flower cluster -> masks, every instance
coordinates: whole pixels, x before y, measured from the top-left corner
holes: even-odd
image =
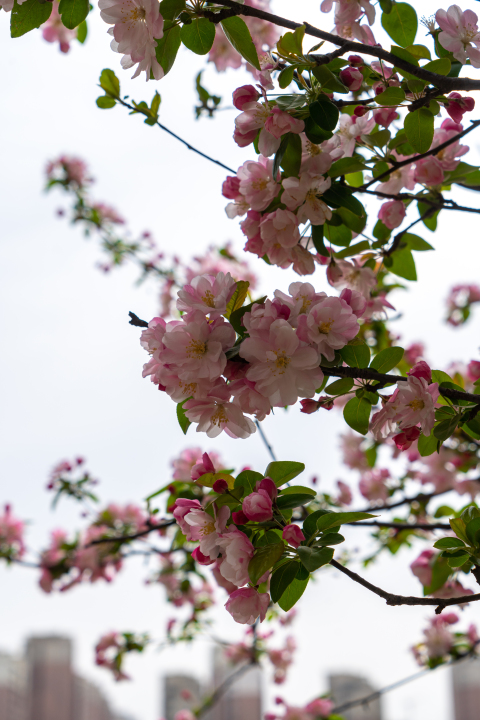
[[[88,471],[82,469],[85,461],[83,457],[78,457],[72,462],[65,460],[58,463],[51,472],[47,486],[47,489],[55,492],[55,497],[53,503],[55,506],[61,496],[65,495],[81,501],[88,499],[97,502],[97,497],[92,493],[91,488],[99,483],[98,481],[91,477]]]
[[[65,27],[63,23],[58,8],[59,2],[56,0],[52,4],[52,11],[48,20],[41,26],[43,39],[50,43],[58,42],[60,51],[63,53],[67,53],[70,49],[70,42],[77,37],[78,27],[72,30]]]
[[[110,632],[101,637],[95,648],[95,664],[111,671],[116,682],[131,679],[123,670],[123,662],[126,654],[133,652],[143,652],[149,641],[148,635],[136,635],[132,633],[128,633]]]
[[[439,583],[435,577],[435,586],[434,583],[434,574],[435,570],[438,565],[439,553],[431,549],[427,549],[422,552],[410,565],[412,572],[420,581],[424,588],[424,593],[437,598],[449,598],[460,597],[473,594],[472,590],[463,587],[458,579],[450,579],[442,583],[443,578],[442,576]]]
[[[371,4],[370,0],[323,0],[320,8],[323,13],[330,13],[335,2],[335,33],[349,40],[356,40],[362,43],[371,45],[375,45],[375,39],[369,26],[373,25],[375,18],[375,7]],[[368,25],[360,23],[365,17],[368,21]]]
[[[458,622],[458,616],[453,613],[443,613],[431,619],[429,625],[424,631],[424,641],[411,648],[418,665],[433,668],[452,659],[458,659],[463,656],[476,654],[479,641],[476,626],[471,624],[466,632],[453,632],[448,628]]]
[[[107,31],[113,38],[111,44],[113,50],[123,55],[121,62],[123,68],[127,69],[136,66],[133,78],[139,76],[141,72],[145,72],[147,81],[152,77],[156,80],[163,78],[164,72],[156,57],[156,40],[163,38],[163,21],[158,0],[99,0],[100,13],[102,20],[113,26]]]
[[[267,713],[264,720],[316,720],[329,717],[334,706],[334,704],[329,698],[321,697],[307,703],[304,707],[290,706],[280,698],[276,698],[276,703],[282,707],[283,714],[279,715],[274,713]]]
[[[25,554],[25,548],[23,536],[24,534],[24,522],[13,515],[10,505],[6,505],[2,514],[0,514],[0,558],[4,558],[8,561],[12,561],[20,559]]]
[[[356,291],[344,291],[339,298],[316,292],[310,283],[292,283],[288,295],[277,289],[274,301],[253,304],[251,309],[243,314],[242,323],[247,332],[238,346],[233,326],[222,317],[238,287],[229,274],[219,273],[216,277],[206,275],[195,278],[178,293],[177,308],[185,313],[180,320],[167,323],[160,318],[154,318],[141,336],[141,344],[151,355],[151,360],[144,366],[143,377],[148,376],[177,403],[184,402],[183,409],[188,420],[198,423],[197,431],[206,432],[209,437],[215,437],[223,430],[232,437],[246,437],[255,431],[254,422],[244,414],[253,414],[257,420],[263,420],[272,408],[295,404],[299,398],[311,398],[324,379],[320,368],[321,356],[332,361],[336,351],[342,348],[357,335],[359,329],[358,318],[365,310],[366,302]],[[233,357],[227,361],[227,353]]]
[[[472,284],[461,284],[453,287],[450,291],[447,301],[447,322],[456,327],[466,322],[470,315],[471,311],[471,306],[476,303],[480,302],[480,286]]]

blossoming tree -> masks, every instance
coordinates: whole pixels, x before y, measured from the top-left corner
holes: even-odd
[[[466,358],[445,370],[433,370],[421,343],[402,348],[388,325],[393,307],[388,296],[403,280],[416,281],[415,254],[435,249],[411,229],[422,225],[434,234],[443,213],[479,213],[475,194],[480,188],[480,169],[464,160],[470,148],[463,142],[480,124],[469,119],[480,84],[473,71],[480,66],[480,35],[477,14],[453,5],[425,22],[428,44],[417,43],[418,19],[413,6],[392,0],[323,0],[321,13],[334,12],[334,33],[271,14],[266,0],[207,2],[200,0],[99,0],[100,13],[124,69],[153,82],[174,71],[179,45],[210,59],[219,71],[247,64],[253,83],[232,89],[236,115],[232,141],[253,154],[237,171],[195,149],[228,172],[222,187],[229,219],[239,218],[247,253],[270,265],[293,269],[300,279],[270,296],[258,296],[255,273],[229,246],[196,258],[193,269],[159,251],[147,234],[134,241],[122,234],[123,218],[111,207],[90,198],[92,180],[82,160],[64,156],[48,164],[48,188],[61,188],[73,197],[72,220],[99,234],[109,269],[129,260],[161,283],[159,315],[147,322],[129,313],[147,355],[142,375],[172,400],[180,430],[248,440],[274,408],[296,406],[293,412],[341,412],[347,427],[341,439],[346,466],[359,472],[359,489],[367,507],[352,508],[352,489],[340,480],[336,496],[296,482],[304,470],[301,457],[271,462],[266,469],[233,469],[217,455],[193,446],[173,461],[173,478],[147,498],[145,507],[110,505],[98,511],[81,532],[54,531],[50,546],[39,553],[40,586],[46,593],[69,589],[82,582],[112,581],[135,546],[161,557],[160,571],[149,581],[161,583],[174,606],[191,605],[193,613],[181,627],[169,623],[168,641],[189,640],[203,628],[204,614],[213,602],[212,582],[229,594],[224,607],[236,622],[250,626],[244,642],[228,647],[230,661],[243,667],[267,656],[273,665],[275,683],[283,682],[295,645],[292,637],[281,650],[271,649],[259,626],[266,618],[287,625],[312,576],[330,565],[390,605],[431,606],[436,613],[414,653],[419,662],[430,667],[476,652],[479,643],[474,626],[455,634],[449,629],[459,617],[444,609],[480,600],[468,582],[480,584],[480,526],[478,460],[480,445],[480,361]],[[386,550],[393,554],[414,541],[424,548],[410,568],[423,587],[423,596],[400,596],[372,584],[349,567],[341,526],[371,527],[375,550],[370,561]],[[40,26],[44,38],[66,52],[72,39],[85,40],[89,1],[3,0],[14,39]],[[145,117],[146,125],[159,126],[160,95],[156,91],[150,103],[128,101],[113,70],[101,70],[99,112],[119,105]],[[56,466],[48,486],[57,495],[98,502],[82,458]],[[96,647],[96,661],[123,680],[125,654],[143,649],[148,639],[121,632],[105,635]],[[27,555],[23,524],[8,505],[0,519],[0,556],[9,563],[25,562]],[[329,698],[299,698],[299,707],[284,706],[281,717],[308,720],[335,716],[340,711]],[[448,301],[448,321],[455,326],[467,321],[471,306],[480,300],[479,286],[454,286]],[[221,100],[204,89],[197,77],[201,110],[213,115]],[[400,478],[379,463],[385,452],[404,459],[406,469]],[[303,278],[324,272],[332,291],[327,295]],[[378,20],[393,43],[388,51],[376,42],[374,32]],[[472,204],[464,207],[455,200],[457,187],[472,190]],[[215,694],[193,712],[199,718],[216,699]],[[193,713],[185,710],[177,720],[189,720]],[[450,504],[437,504],[448,492]]]

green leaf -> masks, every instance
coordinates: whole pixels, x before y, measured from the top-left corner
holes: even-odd
[[[335,178],[343,175],[365,170],[366,168],[364,161],[358,157],[346,157],[338,160],[333,163],[328,172],[328,176]]]
[[[303,532],[308,540],[313,534],[316,534],[317,528],[317,523],[318,519],[324,515],[329,514],[333,514],[332,511],[328,510],[321,509],[309,514],[305,520],[303,524]]]
[[[345,540],[344,536],[338,533],[328,533],[321,538],[315,541],[315,546],[327,546],[342,544]]]
[[[376,354],[374,358],[370,364],[370,368],[377,370],[380,373],[387,373],[399,364],[403,357],[404,353],[404,349],[400,347],[391,347],[383,350]]]
[[[270,583],[270,594],[271,598],[274,603],[279,601],[287,589],[296,578],[300,565],[299,560],[289,560],[273,571]]]
[[[442,383],[443,382],[451,382],[452,380],[450,376],[445,372],[440,370],[432,370],[432,382]]]
[[[413,7],[406,3],[400,3],[396,2],[393,6],[390,13],[382,13],[381,20],[382,26],[395,43],[404,48],[414,43],[418,25],[417,15]]]
[[[388,268],[389,272],[411,281],[416,281],[417,279],[415,263],[413,256],[410,250],[406,249],[402,249],[400,250],[396,250],[390,257],[392,263]]]
[[[427,70],[431,72],[446,76],[450,73],[451,67],[451,63],[450,59],[446,58],[440,58],[427,63],[426,65],[422,66],[422,69]]]
[[[182,26],[180,36],[182,43],[190,50],[196,54],[201,55],[207,54],[210,50],[213,44],[215,37],[215,25],[205,18],[197,18],[190,23]]]
[[[321,97],[309,105],[309,109],[310,115],[318,126],[324,130],[333,131],[337,124],[339,116],[339,111],[337,107],[325,97],[326,98]]]
[[[88,33],[88,26],[86,21],[84,21],[78,26],[77,33],[77,37],[76,39],[82,44],[84,43],[87,37]]]
[[[456,428],[458,424],[459,418],[456,416],[454,416],[450,419],[443,420],[434,426],[433,433],[436,438],[442,442],[446,440],[452,435]]]
[[[408,141],[417,153],[426,153],[430,148],[432,143],[434,131],[434,115],[424,108],[421,108],[405,115],[404,128]]]
[[[265,477],[270,477],[278,487],[288,482],[302,473],[305,469],[305,465],[302,463],[291,461],[277,461],[269,463],[265,472]]]
[[[291,65],[283,69],[280,73],[277,80],[279,85],[281,89],[285,89],[292,83],[295,70],[295,66]]]
[[[115,106],[116,104],[116,100],[110,96],[104,95],[97,98],[96,101],[97,106],[102,109],[109,109]]]
[[[345,420],[350,427],[364,436],[368,431],[370,414],[371,412],[372,406],[366,399],[362,398],[354,397],[345,405],[343,413]]]
[[[185,412],[183,407],[189,398],[188,398],[181,402],[177,404],[176,412],[179,425],[185,435],[186,435],[188,429],[192,422],[186,417]]]
[[[322,198],[327,204],[333,207],[344,207],[359,216],[366,216],[366,212],[364,207],[360,201],[353,195],[353,191],[346,186],[340,183],[335,183],[323,194]]]
[[[304,505],[310,502],[314,499],[311,494],[299,493],[293,494],[279,495],[276,501],[277,505],[280,510],[291,509]]]
[[[325,65],[315,67],[311,72],[321,85],[324,91],[340,93],[341,94],[348,94],[349,90],[331,70]]]
[[[466,528],[466,534],[469,539],[472,546],[478,546],[479,542],[478,537],[480,529],[480,517],[477,517],[467,523]]]
[[[305,546],[298,546],[297,552],[303,565],[309,572],[313,572],[319,568],[329,563],[332,559],[334,555],[334,550],[328,547],[319,549]]]
[[[227,305],[224,315],[228,320],[230,318],[231,314],[240,309],[243,305],[248,293],[249,285],[248,281],[239,280],[236,284],[236,289],[233,294]]]
[[[461,547],[465,547],[465,543],[461,540],[457,538],[446,537],[439,540],[434,543],[434,547],[440,549],[457,548]]]
[[[466,533],[466,525],[464,521],[460,518],[453,518],[449,520],[449,522],[451,527],[454,532],[459,539],[463,540],[467,544],[471,543]]]
[[[323,238],[324,234],[324,226],[322,225],[317,226],[311,225],[311,233],[312,241],[317,252],[321,255],[325,257],[331,256],[324,244]]]
[[[419,251],[423,251],[434,250],[433,246],[432,246],[422,238],[414,234],[409,233],[405,233],[401,239],[402,244],[406,243],[406,247],[410,250]]]
[[[329,529],[340,526],[346,523],[351,523],[376,517],[375,515],[363,512],[333,512],[318,518],[317,523],[317,531],[322,532]]]
[[[449,566],[453,568],[455,568],[463,566],[469,559],[469,555],[468,554],[464,554],[456,557],[449,557],[447,560]]]
[[[415,45],[412,45],[405,48],[408,52],[418,59],[424,59],[431,60],[431,56],[430,51],[426,46],[419,44]]]
[[[391,234],[391,230],[387,228],[381,220],[377,220],[373,230],[373,235],[379,242],[384,243],[390,238]]]
[[[370,244],[367,240],[363,240],[363,241],[356,243],[345,249],[341,251],[335,253],[335,257],[341,259],[356,255],[361,252],[370,248]]]
[[[259,62],[257,51],[251,37],[250,32],[245,22],[239,17],[230,17],[220,22],[228,40],[237,52],[250,64],[258,70],[261,70]]]
[[[164,26],[163,37],[156,40],[157,45],[155,49],[156,57],[163,70],[165,75],[171,70],[175,61],[181,42],[181,29],[179,25],[174,25],[169,22],[165,21]]]
[[[350,367],[367,368],[370,360],[370,348],[364,343],[356,345],[347,345],[339,351],[343,359]]]
[[[438,441],[436,437],[432,434],[427,437],[423,434],[419,437],[417,446],[419,452],[422,457],[428,456],[434,453],[437,449],[438,445]]]
[[[298,494],[299,493],[308,495],[313,498],[316,497],[316,492],[314,489],[303,486],[299,486],[295,485],[296,486],[290,486],[285,488],[281,490],[281,496]]]
[[[332,131],[322,129],[319,125],[318,126],[310,115],[304,120],[305,124],[305,134],[308,140],[314,144],[319,144],[326,140],[331,138],[333,135]]]
[[[160,13],[165,20],[172,21],[176,19],[185,8],[186,3],[185,0],[162,0],[160,3]]]
[[[235,479],[234,488],[244,487],[245,491],[245,494],[249,494],[255,490],[256,484],[257,482],[262,480],[263,476],[259,473],[251,470],[242,471]]]
[[[350,245],[352,238],[352,231],[344,225],[335,226],[325,222],[324,229],[324,234],[327,239],[331,244],[346,247]]]
[[[113,71],[109,69],[104,69],[101,73],[99,80],[100,87],[109,95],[113,97],[118,98],[120,94],[120,84],[118,79]]]
[[[281,609],[287,612],[296,604],[303,594],[309,581],[309,575],[304,579],[300,579],[298,576],[288,587],[278,602]],[[303,571],[303,566],[300,567]]]
[[[375,101],[378,105],[387,106],[397,106],[405,101],[405,92],[401,88],[397,87],[388,87],[387,89],[375,97]]]
[[[89,12],[89,0],[60,0],[58,10],[61,16],[63,25],[69,29],[74,29],[85,20]]]
[[[351,378],[342,378],[332,383],[325,388],[325,392],[329,395],[333,396],[342,394],[347,393],[351,390],[354,384],[354,380]]]
[[[275,154],[274,159],[272,170],[272,178],[276,181],[280,166],[287,148],[289,140],[288,134],[285,134],[281,139],[279,147]]]
[[[366,142],[374,147],[378,147],[382,148],[389,143],[391,137],[391,133],[388,129],[385,129],[372,133],[366,136],[365,142]]]
[[[252,583],[257,584],[258,581],[266,571],[270,570],[273,566],[281,557],[285,549],[285,543],[282,541],[277,543],[264,546],[256,549],[254,554],[249,563],[248,568],[248,572]]]
[[[432,568],[432,581],[431,585],[424,588],[424,595],[429,595],[440,589],[445,583],[452,573],[448,564],[444,558],[440,556],[435,561]]]
[[[300,170],[302,154],[302,148],[300,136],[298,133],[287,133],[288,141],[282,160],[280,164],[287,177],[298,176]]]
[[[48,20],[52,11],[53,2],[40,3],[36,0],[27,0],[21,5],[15,0],[11,15],[11,37],[16,38],[21,36],[32,30],[37,28]]]
[[[303,40],[305,33],[305,26],[301,25],[292,32],[287,32],[278,40],[277,47],[280,52],[286,55],[292,55],[297,56],[303,54]]]

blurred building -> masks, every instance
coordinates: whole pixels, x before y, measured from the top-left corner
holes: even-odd
[[[376,691],[365,678],[359,676],[344,674],[333,674],[329,676],[330,691],[336,707],[348,702],[358,700],[368,696]],[[345,710],[340,713],[345,720],[382,720],[381,705],[380,699],[375,699],[366,704],[360,705],[349,710]]]
[[[455,720],[478,720],[480,717],[480,659],[472,658],[453,665],[451,674],[453,687],[454,709],[454,714]]]
[[[0,653],[0,720],[134,720],[114,714],[106,699],[96,685],[75,674],[72,664],[72,643],[70,639],[58,636],[30,637],[27,642],[25,657],[18,659],[10,655]]]
[[[164,714],[166,720],[174,720],[176,713],[183,709],[193,709],[200,703],[201,697],[201,691],[200,684],[196,679],[191,676],[182,674],[177,674],[173,675],[169,675],[164,678]]]

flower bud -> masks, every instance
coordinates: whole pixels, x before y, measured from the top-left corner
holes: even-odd
[[[237,525],[244,525],[248,522],[248,518],[247,517],[244,513],[243,511],[237,511],[232,513],[232,519],[234,524]]]
[[[292,547],[296,548],[305,540],[305,536],[302,531],[298,526],[293,524],[288,524],[283,530],[282,534],[282,538],[289,543]]]
[[[411,370],[407,372],[407,375],[425,379],[429,384],[432,379],[432,375],[431,370],[428,364],[424,361],[420,361],[414,365]]]
[[[350,91],[354,92],[358,91],[361,87],[364,79],[362,74],[359,70],[354,67],[347,67],[340,71],[339,77],[341,81]]]
[[[353,67],[362,67],[363,65],[363,59],[358,55],[349,55],[348,60],[349,64]]]
[[[214,482],[213,487],[214,492],[221,494],[225,493],[228,489],[228,485],[226,481],[223,479],[219,479]]]
[[[243,106],[248,103],[255,102],[261,97],[253,85],[246,85],[236,89],[233,93],[233,103],[235,107],[239,110],[243,110]]]

